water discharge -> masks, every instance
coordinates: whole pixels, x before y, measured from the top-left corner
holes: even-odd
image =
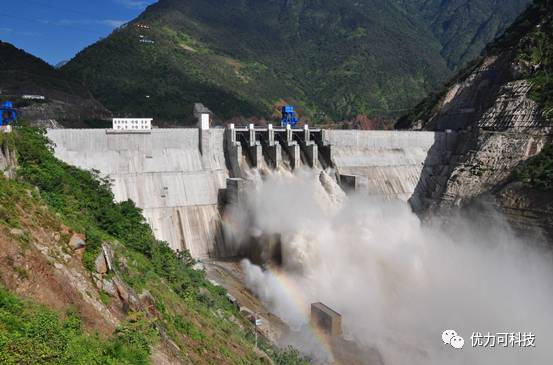
[[[332,362],[332,355],[325,340],[312,331],[309,325],[309,305],[321,301],[342,314],[344,337],[353,340],[362,347],[378,349],[384,364],[547,364],[553,359],[553,260],[550,252],[517,238],[498,213],[488,214],[487,222],[462,215],[444,218],[437,217],[423,224],[406,203],[373,199],[358,195],[345,196],[329,173],[304,170],[293,174],[284,172],[255,176],[255,191],[233,217],[233,223],[226,228],[237,244],[247,241],[248,236],[280,234],[282,239],[282,264],[280,268],[261,268],[246,261],[242,262],[248,285],[270,309],[287,323],[294,333],[286,339],[322,363]],[[493,348],[472,347],[470,335],[474,332],[490,333],[515,332],[531,332],[536,336],[535,347],[526,348],[497,346]],[[465,339],[464,349],[456,349],[442,343],[442,331],[452,329]],[[374,363],[367,358],[365,364]]]

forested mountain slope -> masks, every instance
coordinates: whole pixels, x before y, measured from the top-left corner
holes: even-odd
[[[513,0],[509,1],[499,0],[405,0],[421,12],[426,22],[442,45],[441,53],[452,70],[456,69],[478,57],[483,48],[492,40],[501,35],[517,16],[521,14],[532,0]]]
[[[86,88],[78,82],[68,80],[57,70],[40,59],[20,50],[8,43],[0,42],[0,99],[15,101],[22,115],[26,120],[48,125],[50,121],[56,121],[63,124],[73,125],[109,116],[109,113],[99,102],[95,100]],[[21,95],[40,95],[45,97],[45,101],[31,101],[22,99]]]
[[[501,29],[494,25],[490,31],[478,32],[472,28],[483,26],[482,19],[494,15],[502,20],[494,23],[509,24],[516,11],[498,12],[498,8],[515,9],[505,4],[520,4],[522,0],[507,0],[481,9],[473,20],[473,12],[466,13],[463,21],[439,30],[439,25],[451,18],[458,20],[457,12],[450,15],[445,6],[453,1],[414,4],[405,0],[386,1],[378,0],[299,0],[226,1],[216,0],[160,0],[124,28],[116,31],[109,37],[86,49],[62,68],[64,73],[86,84],[95,96],[114,112],[127,115],[150,115],[165,120],[182,123],[192,113],[192,104],[199,101],[207,105],[223,119],[239,115],[269,116],[285,101],[299,105],[304,117],[311,121],[348,119],[359,114],[374,116],[393,116],[410,107],[444,80],[451,73],[446,64],[457,65],[464,57],[446,55],[460,43],[471,52],[482,47],[469,40],[459,40],[459,33],[478,33],[477,39],[490,40]]]

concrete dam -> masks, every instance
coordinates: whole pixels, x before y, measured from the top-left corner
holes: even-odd
[[[111,180],[113,193],[117,201],[133,200],[143,213],[158,239],[166,241],[175,250],[188,249],[195,258],[230,257],[236,254],[225,246],[222,229],[222,211],[229,194],[235,193],[248,168],[268,168],[277,169],[283,166],[292,170],[302,168],[319,168],[332,169],[340,186],[346,191],[355,191],[373,196],[417,202],[430,181],[447,162],[455,145],[456,135],[448,132],[365,131],[347,130],[295,129],[241,127],[231,126],[226,129],[154,129],[146,131],[121,131],[97,129],[51,129],[46,133],[55,146],[55,155],[67,163],[88,170],[96,170]]]

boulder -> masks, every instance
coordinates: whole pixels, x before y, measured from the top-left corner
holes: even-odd
[[[155,308],[155,299],[152,295],[148,290],[144,290],[142,293],[141,295],[140,293],[139,299],[142,305],[144,305],[146,308],[153,307]]]
[[[84,248],[86,245],[86,243],[81,235],[75,234],[74,233],[70,239],[69,244],[69,246],[74,250],[78,250]]]
[[[123,272],[127,272],[128,268],[128,261],[126,258],[126,257],[120,255],[118,258],[119,270]]]
[[[98,289],[103,289],[102,277],[103,276],[97,273],[92,273],[92,278],[95,284]]]
[[[150,315],[160,318],[162,316],[161,315],[157,309],[155,299],[149,291],[145,290],[139,296],[139,300],[142,307],[146,309]]]
[[[127,305],[129,304],[129,300],[130,296],[129,292],[126,286],[120,279],[116,278],[112,281],[116,289],[118,295],[122,302]]]
[[[95,265],[96,271],[100,274],[104,274],[108,272],[108,265],[104,256],[104,254],[105,253],[101,252],[100,253],[96,259],[95,261]]]
[[[102,287],[104,291],[105,292],[112,297],[117,297],[118,293],[118,291],[113,281],[112,280],[104,279],[102,282]]]
[[[113,261],[114,253],[112,248],[110,244],[106,243],[102,243],[102,252],[103,250],[105,260],[106,260],[108,271],[113,271]]]
[[[10,230],[10,235],[18,237],[21,237],[26,233],[21,229],[14,228]]]

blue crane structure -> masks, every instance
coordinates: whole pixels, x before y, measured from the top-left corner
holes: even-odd
[[[294,128],[299,121],[299,119],[295,111],[294,107],[290,105],[287,105],[282,107],[282,113],[281,126],[283,127],[287,127],[285,126],[289,125]]]
[[[16,120],[17,116],[16,108],[15,110],[11,101],[5,101],[0,107],[0,127],[11,123]]]

